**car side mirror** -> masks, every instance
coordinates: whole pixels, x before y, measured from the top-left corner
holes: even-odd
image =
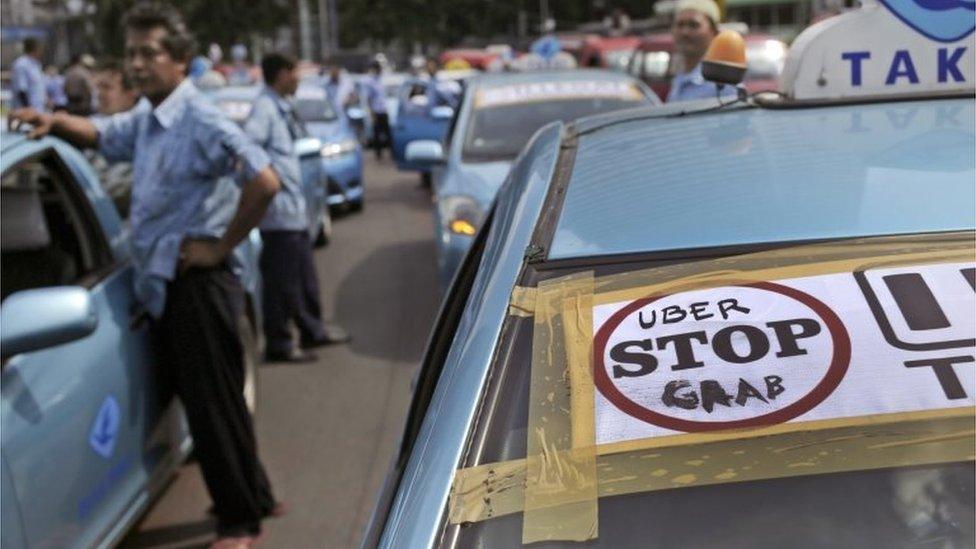
[[[443,147],[440,142],[432,140],[417,140],[408,143],[405,152],[405,157],[407,161],[427,166],[444,163],[445,157]]]
[[[448,106],[438,106],[433,108],[432,108],[430,112],[431,118],[438,120],[450,120],[454,115],[454,109]]]
[[[349,107],[346,111],[346,115],[350,120],[359,121],[363,120],[365,117],[365,113],[363,109],[359,107]]]
[[[98,324],[98,317],[88,290],[77,286],[61,286],[20,291],[8,296],[0,308],[0,354],[5,358],[14,355],[46,348],[81,339],[93,333]]]

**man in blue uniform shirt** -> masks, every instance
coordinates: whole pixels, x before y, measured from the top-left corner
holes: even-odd
[[[712,40],[718,33],[718,24],[720,20],[720,11],[714,0],[680,0],[675,7],[675,18],[672,25],[672,32],[680,71],[674,76],[668,96],[667,102],[714,98],[719,95],[717,84],[705,80],[701,71],[701,62]],[[724,97],[734,97],[737,92],[733,86],[724,86],[720,93]]]
[[[369,74],[365,84],[368,103],[373,117],[373,130],[372,143],[377,160],[381,160],[383,149],[389,147],[391,142],[391,133],[386,103],[385,90],[382,81],[382,67],[379,62],[375,61],[370,65]]]
[[[136,298],[152,319],[153,336],[159,342],[160,368],[171,376],[185,409],[201,470],[214,504],[218,537],[213,547],[226,549],[251,546],[260,532],[262,519],[277,512],[266,474],[258,458],[253,427],[243,395],[244,359],[240,330],[245,307],[242,286],[230,267],[232,250],[262,218],[280,183],[265,152],[197,91],[185,75],[195,44],[178,12],[160,4],[138,4],[124,17],[126,69],[153,108],[136,109],[97,121],[61,113],[50,115],[28,108],[11,113],[11,123],[32,123],[32,138],[52,132],[80,146],[97,147],[109,161],[133,161],[133,191],[130,217]],[[223,180],[241,172],[245,182],[236,211],[216,198]]]
[[[45,86],[46,82],[40,59],[43,52],[41,43],[33,38],[26,38],[23,42],[23,54],[12,63],[12,105],[16,108],[30,107],[39,110],[45,109],[47,97]]]
[[[244,125],[245,132],[269,154],[273,168],[281,180],[281,190],[275,197],[260,224],[263,246],[260,264],[263,278],[264,322],[267,361],[304,362],[314,360],[316,355],[295,349],[289,324],[294,321],[299,331],[303,348],[347,340],[344,332],[336,326],[330,326],[328,332],[322,322],[319,289],[307,229],[306,201],[303,194],[299,162],[294,149],[294,140],[305,136],[305,131],[288,99],[297,91],[299,79],[295,60],[273,53],[264,57],[262,64],[265,86]]]

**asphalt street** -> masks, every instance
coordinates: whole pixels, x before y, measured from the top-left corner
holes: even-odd
[[[357,547],[380,485],[390,463],[409,404],[410,386],[441,298],[436,279],[430,195],[414,174],[397,172],[389,158],[377,163],[370,153],[365,166],[366,197],[364,211],[336,218],[332,244],[314,252],[327,316],[345,326],[354,338],[350,344],[317,350],[318,362],[304,365],[264,364],[260,370],[257,421],[259,451],[274,485],[277,497],[288,505],[286,515],[266,522],[260,547]],[[121,545],[126,548],[165,548],[204,547],[213,540],[213,524],[207,513],[210,502],[196,464],[185,464],[163,495]]]

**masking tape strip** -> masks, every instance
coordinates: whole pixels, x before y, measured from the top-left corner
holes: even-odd
[[[508,314],[513,316],[530,317],[534,314],[536,301],[536,288],[530,287],[516,286],[513,290],[510,299]]]
[[[593,386],[590,371],[592,332],[592,272],[586,272],[541,282],[536,293],[527,433],[527,453],[524,495],[523,543],[550,540],[586,541],[597,536],[597,500]],[[574,425],[571,411],[574,406],[584,406],[581,422]]]
[[[596,461],[598,498],[683,487],[840,472],[976,460],[975,407],[941,410],[852,418],[841,428],[836,420],[803,423],[803,429],[744,440],[728,439],[660,449],[646,449],[604,455],[602,445]],[[528,460],[517,459],[458,470],[454,485],[457,496],[449,516],[451,523],[475,522],[522,511]],[[866,424],[854,424],[863,419],[871,420]]]
[[[974,256],[974,237],[972,231],[964,232],[865,238],[845,241],[804,245],[708,260],[689,262],[646,269],[596,278],[594,284],[594,305],[603,304],[727,285],[857,271],[879,266],[912,265],[972,261]]]

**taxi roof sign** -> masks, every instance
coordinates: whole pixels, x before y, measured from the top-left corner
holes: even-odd
[[[974,58],[976,47],[974,4],[971,0],[884,0],[880,3],[866,0],[863,7],[823,21],[805,30],[796,40],[791,48],[782,76],[782,92],[792,100],[836,100],[871,96],[882,97],[914,95],[931,95],[960,92],[976,92]]]

